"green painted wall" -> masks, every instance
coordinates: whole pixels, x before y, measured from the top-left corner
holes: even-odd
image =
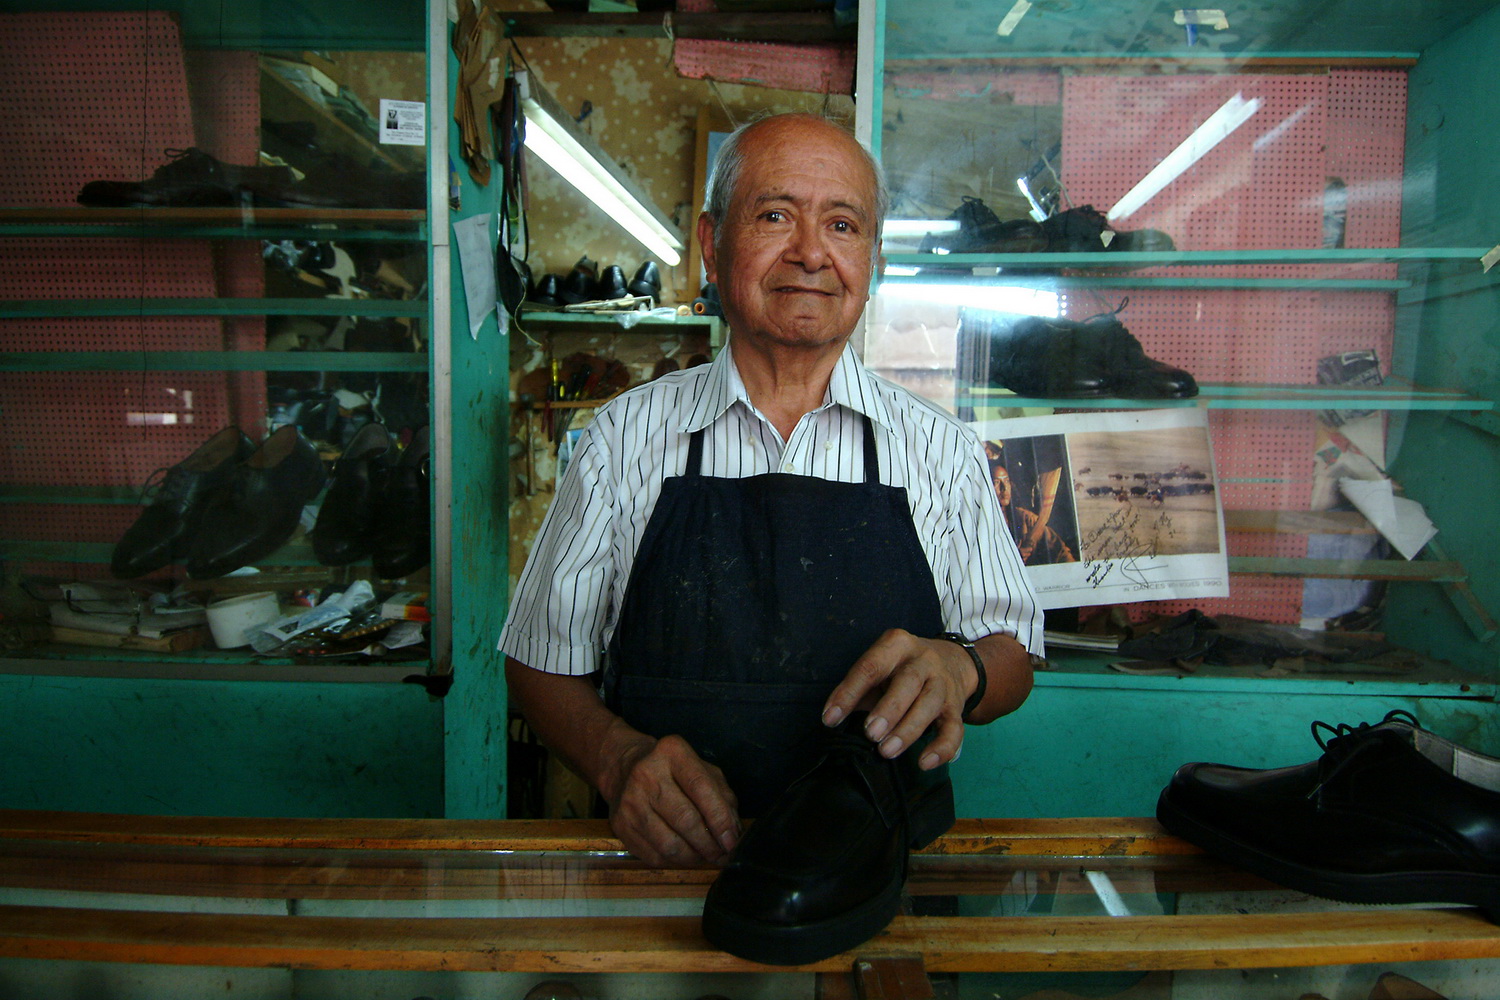
[[[270,683],[0,675],[0,807],[176,815],[385,817],[442,816],[442,707],[419,686],[399,684]]]
[[[1496,163],[1500,161],[1500,94],[1486,84],[1500,40],[1500,10],[1493,9],[1428,49],[1410,75],[1402,245],[1489,247],[1500,241],[1500,198],[1496,198]],[[1500,495],[1500,422],[1491,411],[1484,429],[1461,419],[1430,413],[1393,417],[1391,474],[1425,507],[1439,530],[1436,542],[1470,571],[1474,596],[1494,615],[1500,615],[1500,561],[1494,557]],[[1425,385],[1456,388],[1483,399],[1500,402],[1500,273],[1483,274],[1476,258],[1429,272],[1410,268],[1408,276],[1435,278],[1424,296],[1402,296],[1398,317],[1398,340],[1392,370]],[[1439,588],[1428,586],[1393,587],[1386,625],[1398,640],[1491,676],[1500,675],[1500,642],[1478,643]]]

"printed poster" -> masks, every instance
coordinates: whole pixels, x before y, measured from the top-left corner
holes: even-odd
[[[1222,510],[1205,411],[1196,407],[1163,410],[1072,414],[977,422],[973,426],[984,445],[996,494],[1043,609],[1228,596],[1228,572]]]

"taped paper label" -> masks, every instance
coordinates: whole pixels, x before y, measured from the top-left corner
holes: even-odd
[[[1482,257],[1480,262],[1484,273],[1488,273],[1496,263],[1500,263],[1500,245],[1497,245],[1484,255]]]
[[[1220,9],[1178,9],[1174,15],[1174,22],[1179,25],[1187,25],[1206,26],[1220,31],[1228,29],[1228,22],[1224,11]]]

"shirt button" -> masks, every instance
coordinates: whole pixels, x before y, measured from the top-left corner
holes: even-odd
[[[784,472],[791,473],[795,471],[795,465],[789,462],[784,465]]]

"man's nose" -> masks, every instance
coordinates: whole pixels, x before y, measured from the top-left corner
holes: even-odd
[[[803,218],[798,219],[790,235],[785,253],[785,258],[809,271],[821,269],[830,259],[826,233],[819,221]]]

